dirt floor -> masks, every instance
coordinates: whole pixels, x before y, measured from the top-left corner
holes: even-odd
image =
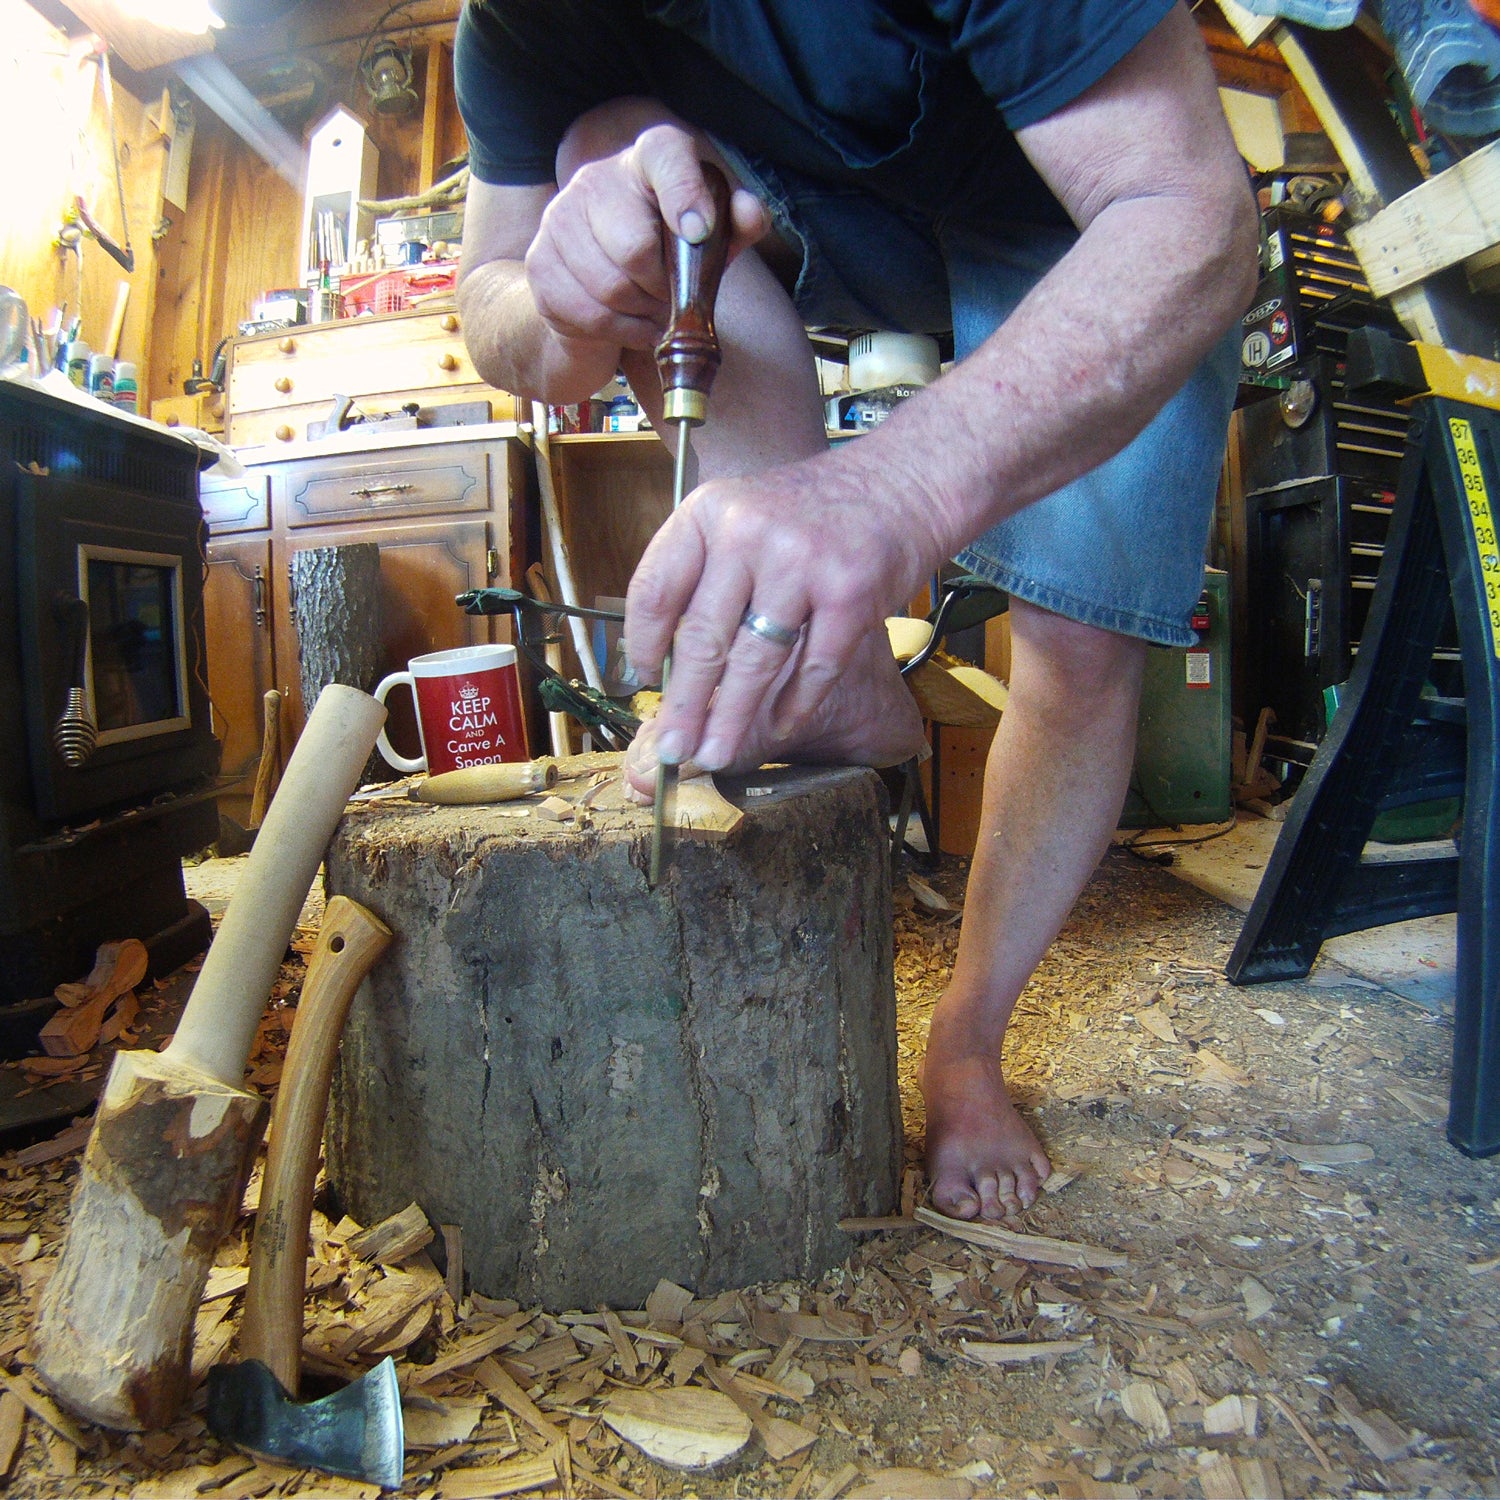
[[[1221,976],[1240,915],[1155,867],[1113,851],[1021,1003],[1007,1062],[1014,1088],[1060,1169],[1021,1229],[1034,1239],[975,1244],[913,1220],[864,1236],[848,1262],[817,1283],[754,1287],[703,1301],[663,1286],[644,1310],[591,1310],[555,1317],[463,1292],[442,1239],[380,1265],[348,1225],[316,1215],[307,1345],[311,1367],[344,1377],[393,1352],[407,1395],[406,1494],[445,1500],[504,1494],[817,1497],[1052,1496],[1500,1495],[1500,1167],[1463,1160],[1442,1138],[1450,1023],[1358,980],[1233,988]],[[0,1155],[0,1464],[14,1496],[371,1495],[377,1490],[235,1455],[205,1433],[200,1387],[192,1411],[167,1432],[125,1437],[74,1424],[32,1386],[25,1351],[29,1309],[55,1258],[83,1129]],[[908,1142],[907,1207],[920,1200],[921,1105],[913,1074],[956,944],[964,871],[950,859],[944,871],[895,892],[901,1069]],[[231,1354],[251,1221],[247,1213],[222,1252],[199,1320],[195,1371]],[[273,1089],[301,973],[288,963],[254,1063],[257,1082]],[[707,1470],[685,1470],[645,1455],[712,1440],[738,1449]]]

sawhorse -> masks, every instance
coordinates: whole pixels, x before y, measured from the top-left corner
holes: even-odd
[[[1482,1158],[1500,1151],[1500,800],[1497,796],[1496,727],[1500,696],[1500,365],[1429,345],[1404,345],[1369,331],[1350,344],[1348,381],[1419,394],[1379,577],[1346,697],[1299,788],[1226,971],[1239,984],[1304,977],[1328,937],[1404,919],[1457,910],[1457,986],[1448,1140],[1465,1155]],[[1460,794],[1465,798],[1458,849],[1386,862],[1365,857],[1365,849],[1376,815],[1386,808]],[[1424,693],[1434,647],[1451,610],[1457,624],[1464,681],[1463,699],[1434,699]]]

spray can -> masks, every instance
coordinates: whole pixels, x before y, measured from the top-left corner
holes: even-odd
[[[88,361],[87,386],[89,393],[107,404],[112,400],[114,384],[114,371],[115,361],[111,355],[95,352]]]
[[[81,389],[87,389],[89,364],[92,354],[91,347],[81,340],[76,339],[65,344],[63,353],[64,357],[64,368],[72,384]]]
[[[136,364],[129,361],[117,361],[114,368],[113,404],[120,409],[132,413],[138,412],[138,381]]]

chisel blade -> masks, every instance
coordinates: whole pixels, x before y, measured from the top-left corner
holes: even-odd
[[[653,818],[647,882],[654,889],[659,883],[665,870],[670,867],[675,845],[675,807],[678,767],[658,761],[654,789]],[[691,438],[692,424],[685,418],[677,421],[678,437],[674,464],[673,511],[677,509],[691,487],[694,467]],[[663,662],[661,689],[664,701],[670,680],[671,656],[670,651]]]

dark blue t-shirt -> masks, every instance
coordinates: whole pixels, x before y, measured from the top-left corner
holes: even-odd
[[[1014,142],[1011,132],[1044,118],[1078,97],[1133,48],[1171,10],[1170,0],[708,0],[468,0],[458,26],[455,65],[457,99],[470,136],[470,167],[483,182],[516,185],[552,182],[556,147],[571,122],[597,103],[635,93],[660,99],[685,119],[746,153],[830,186],[857,185],[920,213],[940,213],[984,181],[1013,195],[1018,214],[1055,218],[1060,211]]]

